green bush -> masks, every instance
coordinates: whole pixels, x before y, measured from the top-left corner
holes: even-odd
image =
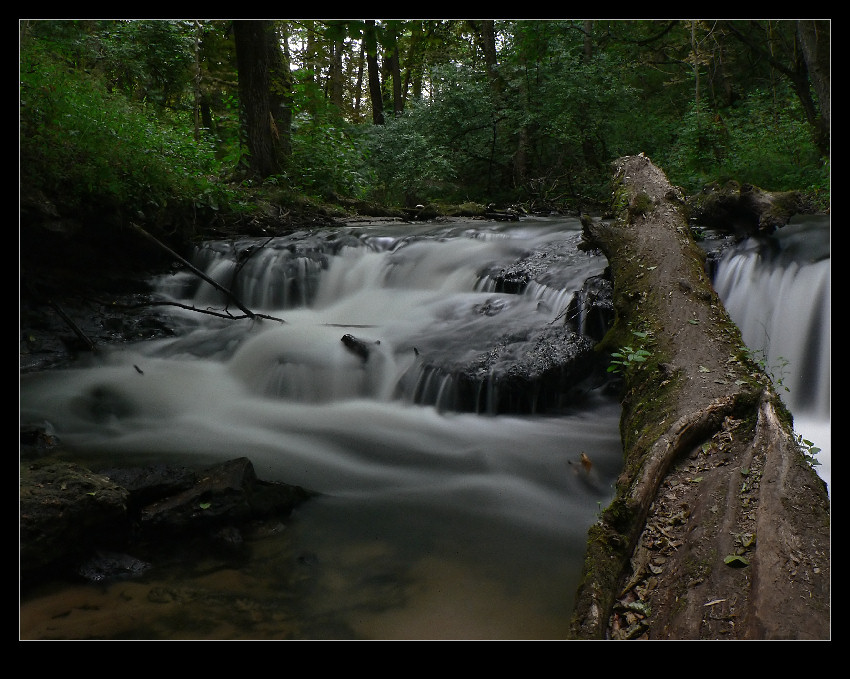
[[[676,141],[659,161],[673,182],[682,186],[689,192],[694,192],[707,183],[723,177],[774,191],[799,190],[809,193],[812,199],[828,203],[829,187],[829,164],[821,160],[811,137],[811,131],[803,116],[797,99],[790,92],[782,95],[783,107],[776,107],[772,93],[756,90],[735,106],[721,111],[712,111],[705,106],[692,105],[682,122]]]
[[[368,169],[364,164],[365,147],[357,127],[347,123],[329,106],[323,110],[309,110],[303,95],[298,103],[300,90],[296,87],[296,102],[293,109],[303,111],[294,117],[291,129],[292,152],[287,165],[287,178],[291,187],[308,195],[330,200],[338,196],[363,197],[369,180]]]
[[[410,206],[431,201],[434,193],[443,193],[443,188],[438,192],[436,188],[454,177],[455,169],[449,159],[449,155],[434,135],[428,135],[423,131],[425,117],[429,115],[424,108],[414,107],[402,116],[388,118],[384,125],[368,127],[365,136],[367,152],[366,160],[372,180],[369,198],[390,205],[405,205]]]
[[[70,68],[37,40],[22,48],[20,75],[20,146],[22,190],[40,191],[49,196],[60,209],[99,215],[116,212],[133,216],[154,214],[163,209],[216,209],[226,193],[216,179],[220,169],[212,148],[205,140],[196,141],[189,129],[171,125],[143,106],[131,103],[121,94],[110,93],[98,78]]]

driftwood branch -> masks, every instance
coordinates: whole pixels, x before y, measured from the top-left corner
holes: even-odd
[[[93,340],[90,339],[68,315],[59,304],[49,299],[48,303],[59,315],[72,330],[85,348],[89,351],[95,352],[97,348]]]
[[[281,323],[285,323],[286,321],[276,317],[263,314],[254,313],[250,315],[245,314],[241,315],[235,315],[228,312],[223,312],[211,309],[204,309],[194,306],[172,301],[156,300],[151,300],[136,304],[129,304],[111,303],[99,302],[104,306],[128,310],[156,306],[173,306],[195,312],[214,316],[231,320],[240,320],[248,318],[257,319],[270,320]]]
[[[179,261],[193,273],[211,285],[216,289],[225,294],[230,301],[241,310],[251,319],[258,318],[258,315],[253,312],[242,304],[240,300],[228,289],[221,285],[216,281],[195,267],[188,261],[156,238],[141,227],[131,222],[130,227],[138,233],[155,244],[160,248]]]

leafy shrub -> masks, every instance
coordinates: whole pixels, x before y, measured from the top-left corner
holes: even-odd
[[[433,135],[426,135],[423,131],[425,109],[415,108],[402,116],[390,117],[384,125],[367,128],[365,140],[368,151],[366,161],[373,181],[370,198],[389,204],[406,205],[428,202],[435,187],[454,176],[455,172],[447,152]]]
[[[35,40],[22,49],[20,102],[21,134],[20,144],[22,189],[40,191],[50,196],[59,207],[99,215],[115,212],[132,215],[156,213],[163,208],[216,209],[227,194],[224,188],[216,181],[219,165],[211,145],[204,140],[196,141],[188,129],[173,126],[142,107],[130,103],[123,95],[108,92],[99,79],[70,69],[63,61],[49,52],[46,45]]]
[[[819,155],[796,97],[790,91],[782,94],[782,107],[776,106],[773,94],[758,89],[749,94],[737,105],[715,113],[704,106],[692,105],[682,122],[676,142],[660,161],[673,182],[682,185],[690,193],[721,176],[775,191],[800,190],[828,199],[829,185],[829,163],[819,161]]]

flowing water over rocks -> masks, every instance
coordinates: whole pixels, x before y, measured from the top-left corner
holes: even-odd
[[[165,461],[198,466],[242,456],[250,458],[260,478],[304,487],[321,494],[300,505],[284,524],[257,526],[238,557],[197,553],[196,559],[166,560],[129,579],[32,593],[22,605],[23,635],[47,638],[564,638],[590,523],[608,500],[621,461],[616,400],[606,394],[582,323],[589,315],[574,303],[587,279],[603,273],[604,257],[578,251],[579,221],[527,220],[519,224],[383,225],[299,233],[278,239],[251,239],[210,243],[200,249],[194,264],[228,288],[250,309],[278,320],[231,320],[199,311],[229,312],[220,292],[187,272],[168,273],[155,281],[174,336],[114,348],[70,369],[30,373],[22,378],[22,422],[46,423],[74,456],[94,469]]]
[[[284,238],[219,241],[200,248],[194,264],[233,290],[248,307],[280,321],[224,318],[204,312],[239,315],[217,290],[180,269],[157,278],[158,315],[138,324],[116,316],[112,336],[139,338],[61,370],[35,371],[21,378],[21,422],[47,427],[70,451],[71,458],[95,468],[162,463],[199,467],[246,456],[262,479],[296,485],[321,493],[298,507],[287,521],[260,522],[246,532],[240,550],[204,552],[188,542],[180,553],[160,554],[149,569],[125,560],[130,577],[109,581],[47,583],[21,600],[21,638],[286,639],[554,639],[566,637],[589,525],[611,498],[622,463],[618,406],[587,349],[604,334],[611,309],[602,256],[578,251],[579,220],[528,220],[516,224],[370,225],[296,233]],[[744,329],[749,314],[729,312]]]

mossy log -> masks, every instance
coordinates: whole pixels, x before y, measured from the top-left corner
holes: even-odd
[[[733,233],[741,237],[757,234],[769,234],[786,225],[793,216],[804,210],[802,195],[798,191],[770,192],[749,184],[742,184],[731,180],[721,185],[715,182],[704,187],[702,191],[687,199],[688,212],[692,221],[698,225]]]
[[[614,286],[615,324],[597,348],[599,352],[624,354],[621,429],[625,461],[614,499],[589,531],[586,558],[571,627],[572,638],[733,639],[829,638],[830,535],[829,498],[825,487],[806,460],[794,434],[792,420],[764,371],[754,362],[704,270],[704,255],[689,232],[685,197],[644,154],[617,159],[613,165],[612,219],[582,219],[584,246],[601,250],[608,257]]]

